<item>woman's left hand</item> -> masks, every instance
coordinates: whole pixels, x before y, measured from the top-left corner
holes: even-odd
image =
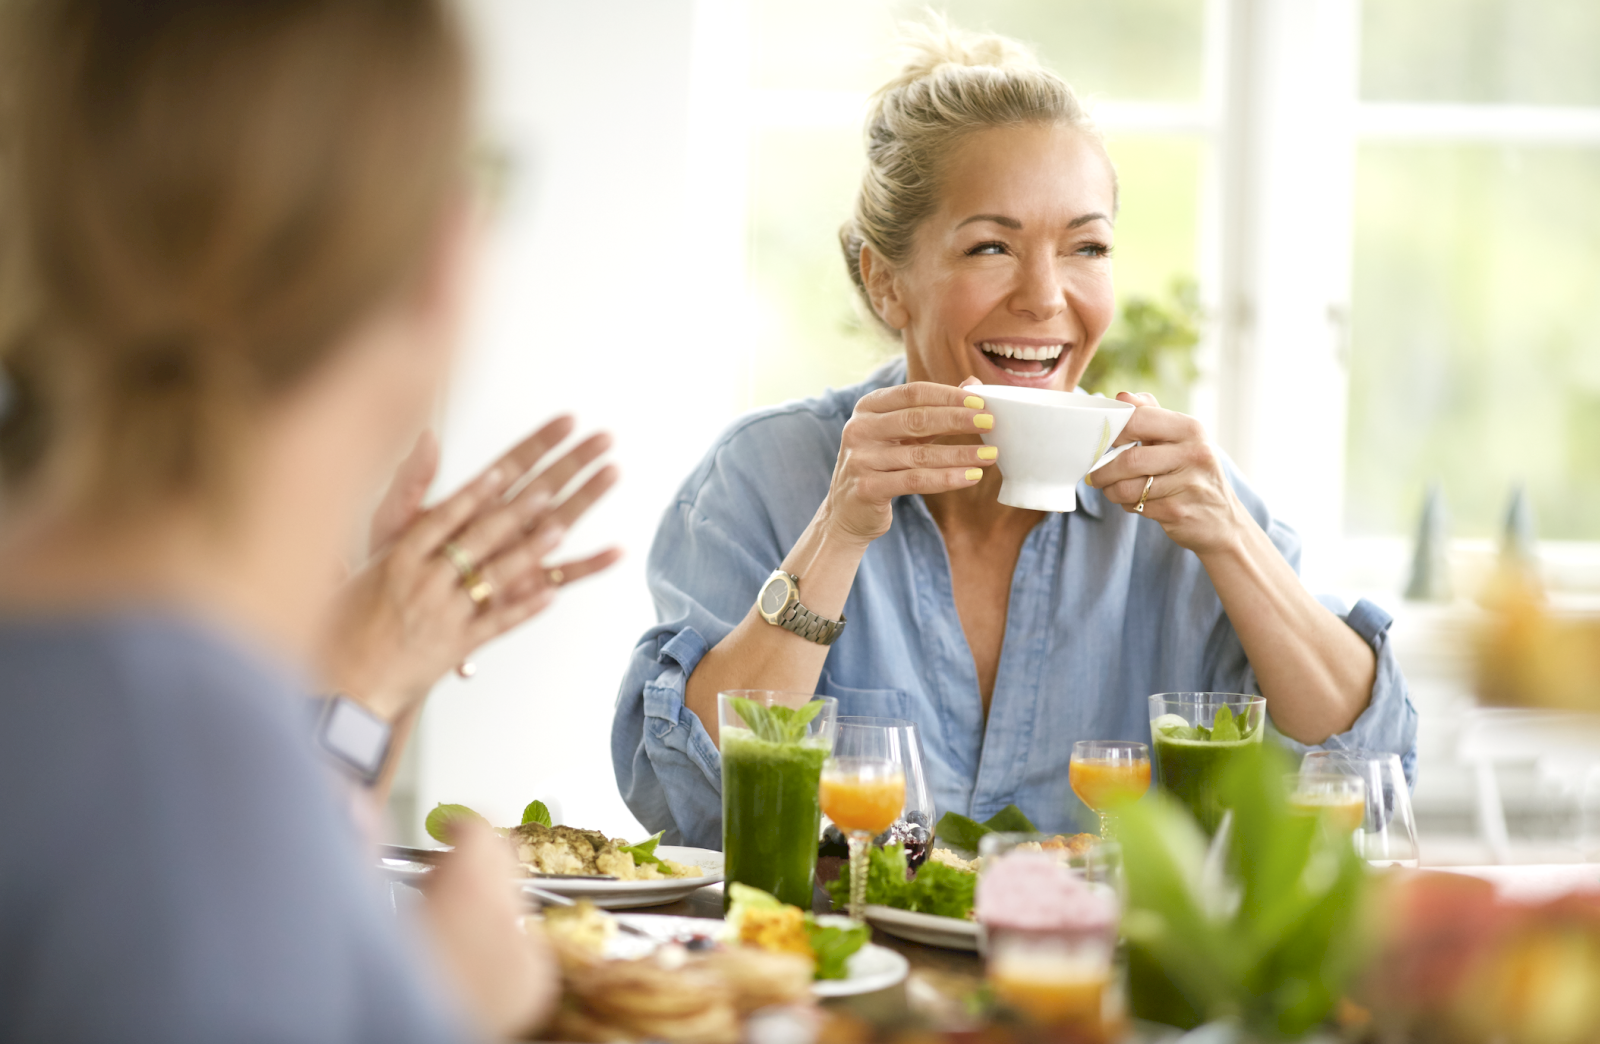
[[[425,433],[401,468],[372,521],[373,558],[344,584],[322,642],[321,661],[326,683],[357,698],[378,713],[392,720],[421,703],[436,682],[480,646],[517,626],[550,605],[560,587],[610,566],[621,556],[615,548],[554,566],[544,564],[570,527],[618,478],[614,465],[602,468],[564,499],[556,500],[568,482],[610,447],[609,435],[594,435],[535,473],[532,468],[573,431],[573,419],[563,416],[533,433],[451,497],[426,510],[420,505],[437,467],[438,450],[431,433]],[[471,596],[451,553],[471,564],[487,587],[481,604]]]
[[[1216,449],[1211,444],[1202,425],[1192,417],[1160,408],[1154,395],[1123,392],[1116,398],[1138,406],[1116,443],[1141,442],[1090,475],[1088,481],[1109,500],[1158,522],[1175,543],[1200,555],[1237,546],[1242,525],[1254,523],[1235,496]]]

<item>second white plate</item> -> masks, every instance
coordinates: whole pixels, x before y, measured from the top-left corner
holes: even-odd
[[[866,905],[863,912],[868,922],[890,935],[927,945],[972,952],[978,952],[978,924],[972,921],[908,911],[881,905]]]

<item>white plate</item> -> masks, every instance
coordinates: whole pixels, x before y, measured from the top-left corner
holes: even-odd
[[[909,971],[909,965],[905,957],[889,949],[869,943],[847,960],[847,978],[836,980],[821,980],[813,983],[812,993],[822,998],[849,996],[873,992],[893,986],[905,979]],[[647,933],[660,943],[671,942],[688,943],[692,940],[718,937],[725,929],[723,922],[714,919],[642,914],[618,914],[618,920]],[[608,943],[605,956],[616,959],[632,959],[645,956],[655,948],[651,940],[625,933],[617,933]],[[852,923],[848,918],[837,915],[820,915],[817,920],[822,924],[849,927]]]
[[[862,912],[870,924],[893,936],[928,945],[972,952],[978,952],[978,924],[972,921],[908,911],[881,905],[867,905]]]
[[[557,877],[516,878],[517,885],[575,898],[586,898],[600,908],[623,909],[661,905],[683,899],[700,888],[723,881],[723,855],[719,852],[691,847],[659,846],[656,851],[660,857],[701,867],[705,873],[698,877],[640,881],[581,879],[565,879]],[[425,864],[386,857],[379,862],[379,872],[387,878],[415,886],[432,870]]]
[[[701,867],[705,873],[699,877],[641,881],[548,878],[520,879],[522,884],[572,898],[586,898],[602,909],[622,909],[661,905],[684,898],[700,888],[723,881],[723,853],[697,848],[662,845],[655,850],[660,858]]]

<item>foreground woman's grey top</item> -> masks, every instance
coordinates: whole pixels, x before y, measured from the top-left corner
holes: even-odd
[[[1151,520],[1124,511],[1080,483],[1077,512],[1049,514],[1026,538],[1013,576],[1005,636],[988,722],[983,718],[975,667],[953,601],[949,562],[942,536],[920,495],[896,499],[891,529],[866,551],[844,611],[849,625],[830,650],[817,692],[839,698],[841,713],[910,718],[920,726],[937,815],[954,810],[983,819],[1014,801],[1043,829],[1073,828],[1079,808],[1066,779],[1072,744],[1083,739],[1149,740],[1147,695],[1167,691],[1259,692],[1253,672],[1202,564]],[[613,764],[624,799],[648,830],[664,829],[669,843],[721,847],[720,759],[701,722],[683,703],[686,679],[703,657],[747,614],[760,585],[800,537],[828,490],[844,426],[862,394],[906,381],[904,359],[887,365],[862,384],[752,414],[723,435],[687,480],[660,524],[646,574],[660,621],[636,646],[618,698],[612,736]],[[1409,776],[1415,757],[1416,714],[1386,638],[1389,616],[1363,601],[1348,612],[1330,604],[1378,653],[1378,669],[1370,705],[1348,732],[1328,739],[1329,748],[1369,748],[1402,753]],[[1238,498],[1291,564],[1298,567],[1299,541],[1228,465]]]
[[[0,623],[0,780],[6,839],[0,846],[0,1040],[37,1042],[429,1042],[462,1040],[466,1034],[424,978],[410,940],[403,935],[312,750],[305,701],[286,676],[210,632],[169,618],[127,615],[74,621]]]

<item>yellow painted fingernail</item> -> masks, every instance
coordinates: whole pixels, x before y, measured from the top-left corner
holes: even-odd
[[[990,414],[985,413],[976,415],[973,420],[976,428],[984,430],[992,429],[994,424],[994,417]]]
[[[982,478],[983,474],[983,469],[974,467],[966,470],[965,476],[968,481],[976,481]]]
[[[977,454],[978,458],[982,460],[996,460],[998,453],[998,447],[987,446],[978,449]]]
[[[967,396],[963,402],[964,407],[971,409],[981,409],[985,406],[983,398],[975,396]]]

